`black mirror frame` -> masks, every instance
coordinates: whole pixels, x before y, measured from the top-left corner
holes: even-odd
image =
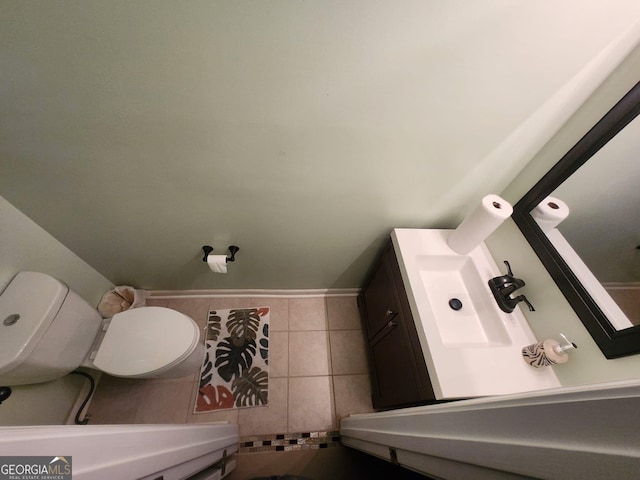
[[[588,132],[561,159],[514,207],[513,219],[593,338],[606,358],[611,359],[640,353],[640,325],[621,330],[616,330],[591,296],[537,224],[529,212],[550,194],[640,113],[640,81]]]

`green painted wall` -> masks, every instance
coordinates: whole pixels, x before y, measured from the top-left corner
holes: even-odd
[[[380,1],[177,1],[65,0],[54,2],[3,0],[0,18],[0,59],[3,81],[0,121],[1,189],[4,197],[113,283],[156,289],[221,288],[318,288],[359,286],[375,254],[393,227],[453,227],[485,193],[502,191],[522,167],[520,159],[502,159],[496,168],[490,154],[547,100],[640,15],[640,3],[629,0],[612,0],[608,2],[496,0],[477,2],[422,0]],[[242,248],[228,275],[212,275],[200,260],[203,244],[212,244],[220,254],[232,243]]]
[[[23,270],[40,271],[61,279],[93,305],[97,305],[103,293],[113,286],[110,282],[85,262],[0,196],[0,290],[4,289],[16,273]],[[70,375],[58,380],[34,385],[12,386],[13,393],[0,407],[0,425],[59,425],[64,423],[83,385],[83,380],[79,377]]]
[[[509,220],[487,239],[487,244],[496,261],[509,260],[516,275],[526,281],[523,291],[535,306],[536,312],[523,311],[529,324],[539,340],[547,338],[560,338],[558,334],[563,333],[580,347],[572,353],[568,364],[553,367],[563,386],[583,385],[604,382],[637,378],[640,371],[640,354],[607,361],[534,252],[513,221]],[[539,152],[502,194],[504,198],[514,203],[525,193],[638,81],[640,69],[640,48],[636,48],[622,64]]]
[[[4,289],[18,271],[39,271],[53,276],[62,280],[92,305],[96,306],[104,292],[114,286],[107,279],[63,245],[7,201],[0,196],[0,223],[2,227],[0,231],[0,289]]]

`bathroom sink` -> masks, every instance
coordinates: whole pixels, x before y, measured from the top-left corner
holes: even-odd
[[[483,242],[465,255],[458,254],[449,247],[447,241],[452,230],[432,229],[394,229],[391,235],[410,309],[436,399],[455,399],[491,395],[498,395],[553,388],[561,386],[552,369],[534,369],[522,359],[522,348],[537,341],[519,304],[511,314],[501,311],[487,283],[490,279],[504,274]]]
[[[481,276],[471,256],[465,255],[418,255],[416,259],[417,266],[433,317],[443,344],[448,347],[471,346],[493,346],[510,344],[511,340],[502,322],[502,316],[496,306],[486,281]]]

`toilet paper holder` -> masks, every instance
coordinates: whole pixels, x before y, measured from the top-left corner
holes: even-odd
[[[226,262],[234,262],[235,260],[235,254],[239,251],[239,247],[232,245],[228,247],[230,254],[231,255],[226,258]],[[207,263],[207,259],[208,255],[215,249],[211,246],[206,245],[202,247],[202,249],[204,253],[203,262]]]

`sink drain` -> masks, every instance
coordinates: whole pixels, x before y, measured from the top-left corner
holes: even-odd
[[[450,308],[456,311],[460,310],[463,306],[462,302],[457,298],[453,298],[448,301]]]

